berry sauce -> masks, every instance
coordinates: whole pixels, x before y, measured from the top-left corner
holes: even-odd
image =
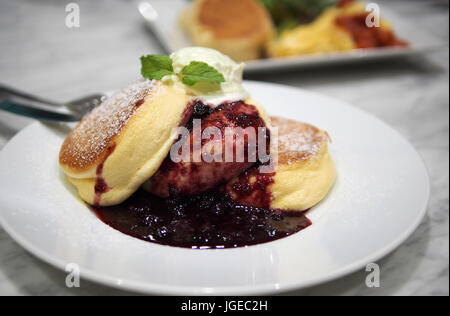
[[[167,199],[160,198],[140,190],[125,202],[120,205],[109,207],[91,207],[96,215],[106,224],[123,233],[142,240],[154,243],[171,246],[195,249],[219,249],[243,247],[273,241],[291,235],[308,227],[312,224],[305,216],[305,212],[293,212],[243,206],[236,204],[221,190],[206,193],[195,196],[187,197],[177,196],[173,194]]]
[[[261,208],[269,209],[272,201],[273,201],[273,197],[268,187],[274,183],[275,172],[269,173],[260,173],[258,164],[238,176],[235,182],[227,184],[226,187],[227,193],[231,196],[233,200],[242,205],[246,205]]]
[[[244,247],[269,242],[292,235],[312,225],[305,215],[307,211],[297,212],[268,209],[272,198],[269,187],[273,182],[273,174],[259,175],[256,166],[241,175],[231,189],[221,186],[215,190],[193,196],[183,194],[169,186],[169,198],[160,198],[141,189],[126,201],[119,205],[108,207],[98,207],[102,194],[110,189],[102,178],[103,162],[97,170],[97,176],[95,204],[91,208],[100,220],[115,229],[127,235],[149,242],[164,245],[195,249],[218,249]],[[227,103],[216,109],[212,109],[201,102],[194,102],[185,115],[191,118],[186,124],[188,129],[192,130],[192,117],[198,118],[203,120],[213,113],[218,113],[229,108],[237,107],[241,103]],[[238,126],[258,126],[259,117],[241,113],[234,115],[224,111],[228,115],[226,119],[231,120]],[[167,159],[159,169],[171,171]],[[219,118],[213,121],[214,125],[220,127],[224,120]],[[250,183],[249,179],[252,175],[256,175],[256,181]],[[106,156],[105,161],[115,148],[111,147]],[[229,198],[232,193],[233,199]],[[265,136],[270,139],[270,135]]]
[[[114,144],[107,148],[106,153],[102,161],[99,165],[96,170],[96,181],[94,189],[95,190],[94,205],[99,205],[101,198],[103,194],[108,192],[111,188],[108,186],[103,177],[103,171],[104,165],[109,156],[112,154],[115,149],[116,145]]]

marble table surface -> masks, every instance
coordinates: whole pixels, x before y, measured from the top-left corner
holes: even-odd
[[[337,66],[279,73],[252,75],[249,79],[285,84],[306,89],[344,100],[373,114],[390,124],[413,143],[426,162],[432,180],[432,194],[427,215],[420,227],[401,247],[379,262],[381,269],[381,288],[371,290],[365,286],[365,272],[361,271],[335,281],[311,288],[286,294],[291,295],[449,295],[449,55],[446,49],[426,56],[350,66]],[[65,25],[65,5],[70,1],[34,0],[0,0],[0,82],[57,100],[66,100],[90,93],[115,89],[135,80],[139,70],[137,60],[142,54],[163,52],[144,26],[135,9],[133,1],[119,0],[78,1],[81,9],[81,28],[69,30]],[[65,274],[38,260],[22,249],[0,227],[0,295],[133,295],[83,280],[80,289],[65,288]],[[426,32],[447,42],[449,35],[449,15],[448,2],[435,0],[376,1],[383,7],[388,7]],[[34,121],[0,111],[0,149],[21,129]]]

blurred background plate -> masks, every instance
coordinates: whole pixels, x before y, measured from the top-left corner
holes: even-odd
[[[400,57],[404,57],[427,53],[442,49],[448,48],[448,44],[421,29],[411,21],[406,18],[384,8],[381,0],[380,4],[382,17],[391,23],[398,37],[411,43],[411,47],[405,48],[391,47],[393,48],[381,48],[369,50],[355,50],[351,52],[337,53],[322,55],[305,55],[296,57],[263,59],[255,61],[247,62],[246,72],[248,73],[297,68],[297,69],[315,66],[324,66],[349,63],[356,63]],[[179,24],[179,17],[181,12],[189,5],[190,1],[184,0],[154,0],[150,1],[140,1],[138,7],[144,19],[154,35],[167,52],[167,54],[187,46],[192,46],[190,39]]]

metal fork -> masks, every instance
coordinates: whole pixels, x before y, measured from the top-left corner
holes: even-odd
[[[100,104],[105,96],[102,94],[97,94],[91,95],[65,103],[58,103],[1,85],[0,86],[0,110],[7,111],[16,114],[44,121],[61,122],[73,122],[81,120],[84,116]]]

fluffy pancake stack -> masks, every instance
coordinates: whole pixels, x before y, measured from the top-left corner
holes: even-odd
[[[192,115],[193,107],[192,97],[182,90],[170,85],[165,85],[160,81],[151,81],[145,80],[134,84],[114,94],[88,115],[74,128],[63,143],[60,153],[59,162],[68,179],[77,189],[81,198],[91,205],[108,206],[120,204],[134,193],[157,172],[168,155],[177,138],[176,129],[181,126],[185,126]],[[254,105],[266,126],[270,127],[270,120],[265,111],[259,105]],[[191,183],[195,187],[197,183]]]
[[[226,79],[221,85],[214,86],[214,98],[204,91],[196,95],[194,90],[186,88],[172,76],[167,80],[141,80],[115,93],[89,114],[72,130],[65,140],[60,151],[59,162],[68,179],[77,189],[81,198],[89,204],[99,206],[110,206],[122,203],[143,186],[150,188],[152,193],[164,197],[171,194],[171,189],[176,189],[177,194],[193,195],[225,188],[232,199],[243,205],[286,210],[303,211],[318,203],[328,193],[335,179],[334,165],[328,152],[328,134],[308,124],[277,118],[270,118],[262,107],[247,98],[248,94],[242,86],[242,66],[207,49],[195,48],[181,51],[184,56],[174,57],[175,65],[188,64],[196,60],[213,59],[209,62],[222,70]],[[269,174],[262,174],[254,161],[228,161],[208,162],[201,160],[190,164],[190,160],[163,164],[169,159],[172,146],[179,140],[177,128],[188,126],[189,137],[193,136],[193,119],[200,116],[204,127],[228,128],[239,130],[247,127],[256,129],[263,128],[266,132],[264,139],[270,138],[270,155],[279,157]],[[223,154],[226,143],[237,149],[236,134],[228,139],[222,135],[220,139],[202,139],[200,148],[195,149],[198,153],[209,152],[211,144],[220,141],[218,151]],[[208,103],[205,99],[216,100],[218,104]],[[250,150],[250,143],[247,148],[247,156]]]
[[[177,89],[165,86],[160,81],[145,81],[137,83],[114,94],[76,126],[66,139],[60,151],[60,164],[66,174],[69,181],[77,188],[81,198],[91,205],[109,206],[119,204],[126,200],[157,172],[168,155],[176,139],[173,129],[186,124],[192,113],[190,98]],[[258,167],[251,168],[230,182],[226,187],[227,194],[238,203],[249,206],[298,211],[309,209],[325,197],[333,185],[336,175],[335,167],[328,151],[329,138],[327,133],[307,124],[279,118],[268,118],[264,110],[258,106],[261,116],[271,128],[276,127],[278,131],[278,141],[271,144],[271,151],[277,150],[278,156],[274,169],[269,173],[262,174]],[[261,187],[260,178],[267,182]],[[242,187],[248,188],[242,195]]]

